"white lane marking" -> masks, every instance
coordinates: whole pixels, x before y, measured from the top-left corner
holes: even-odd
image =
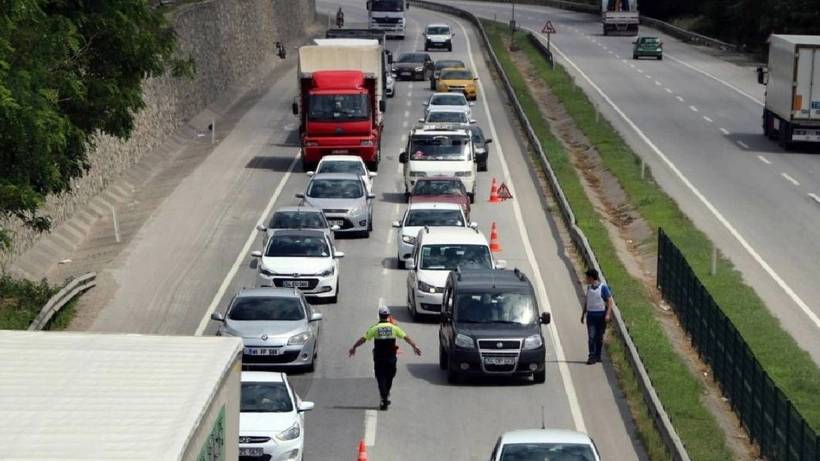
[[[726,129],[721,127],[721,128],[718,129],[725,135],[730,135],[730,132]]]
[[[412,98],[413,93],[412,91],[408,91],[407,96],[408,98]]]
[[[683,97],[679,96],[676,96],[676,98],[679,102],[683,102],[685,101]]]
[[[698,108],[693,105],[690,105],[689,107],[693,112],[697,112],[699,111]]]
[[[661,82],[656,80],[655,83],[658,86],[662,86],[662,83]]]
[[[781,172],[781,176],[785,179],[791,183],[795,186],[800,186],[800,184],[798,181],[788,174],[784,172]]]
[[[716,76],[710,73],[689,64],[677,58],[666,53],[665,56],[674,61],[681,64],[690,69],[701,74],[710,78],[717,81],[749,99],[761,106],[764,106],[764,102],[757,99],[757,98],[749,94],[732,84],[723,80]]]
[[[608,54],[610,54],[610,55],[614,54],[614,52],[610,50],[609,49]]]
[[[613,56],[617,59],[621,59],[620,55],[616,54]]]
[[[404,120],[402,123],[402,127],[405,128],[407,128],[409,124],[408,120]]]
[[[403,116],[404,114],[404,118],[408,118],[410,114],[409,110],[405,110]]]
[[[755,260],[812,322],[816,327],[820,329],[820,317],[812,311],[806,303],[791,287],[767,262],[722,214],[679,169],[649,138],[614,102],[605,92],[564,53],[558,47],[553,44],[553,48],[560,56],[566,62],[585,79],[588,83],[638,135],[648,146],[667,166],[690,191],[713,215]]]
[[[637,71],[642,74],[645,72],[641,69],[639,68],[638,68]]]
[[[813,200],[819,204],[820,204],[820,196],[819,196],[814,193],[809,193],[808,196],[813,199]]]
[[[667,93],[671,94],[674,92],[669,88],[665,88],[665,90]]]
[[[749,149],[749,146],[744,142],[740,140],[737,140],[736,142],[741,148],[745,149]]]
[[[631,68],[634,68],[637,67],[633,64],[631,63],[629,64]]]
[[[205,314],[195,332],[195,336],[201,336],[209,324],[211,315],[215,310],[241,265],[246,261],[247,255],[253,243],[257,240],[258,232],[254,227],[230,269],[221,283],[217,291],[207,309]],[[281,179],[269,201],[257,221],[257,225],[264,224],[265,219],[271,213],[272,209],[298,162],[300,149],[296,153],[287,170]]]
[[[365,434],[364,441],[366,446],[371,447],[375,445],[376,438],[377,422],[377,416],[378,414],[376,410],[365,410],[364,429]]]
[[[410,100],[409,99],[406,103],[406,104],[408,107],[412,106],[412,101]]]
[[[703,118],[706,122],[710,123],[714,122],[712,121],[714,120],[709,117],[704,115]]]
[[[408,88],[409,90],[413,90],[414,88],[415,83],[413,82],[411,82],[408,84]]]
[[[567,397],[575,428],[578,432],[586,432],[586,427],[576,391],[567,363],[566,358],[557,330],[556,323],[552,321],[548,326],[555,351],[559,370]],[[544,305],[545,311],[551,311],[551,306],[536,257],[532,248],[528,231],[524,224],[522,212],[518,200],[513,200],[513,209],[518,229],[528,261],[533,271],[533,276],[531,280],[535,282],[539,294],[539,298],[545,301]],[[501,140],[497,132],[492,114],[490,110],[482,80],[478,80],[479,91],[492,136],[495,140]],[[496,147],[497,157],[500,163],[503,175],[513,197],[516,196],[515,188],[500,142]],[[461,21],[457,21],[465,39],[469,59],[473,69],[477,69],[468,34]]]
[[[388,234],[386,246],[387,245],[388,247],[392,245],[395,234],[395,233],[396,232],[391,229]]]
[[[402,144],[406,143],[408,136],[407,134],[403,134],[401,138],[401,142]]]
[[[383,297],[379,297],[377,303],[377,307],[381,307],[385,305],[384,299]]]
[[[403,164],[399,163],[397,165],[397,171],[399,174],[403,174]]]

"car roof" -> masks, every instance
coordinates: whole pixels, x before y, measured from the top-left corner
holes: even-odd
[[[294,212],[317,213],[321,213],[322,211],[321,209],[308,205],[297,205],[293,206],[284,206],[279,208],[274,211],[274,213],[285,212]]]
[[[439,23],[432,23],[434,24],[429,24],[426,26],[427,28],[432,27],[448,27],[449,29],[450,25],[449,24]]]
[[[285,373],[280,372],[260,371],[241,371],[241,382],[285,382]]]
[[[321,230],[307,229],[272,229],[269,236],[295,236],[316,237],[320,237],[324,238],[326,236],[325,232]]]
[[[436,105],[429,108],[429,113],[440,112],[451,112],[464,113],[464,109],[459,106]]]
[[[562,429],[526,429],[510,431],[505,433],[501,436],[501,444],[526,443],[564,443],[583,444],[592,445],[591,440],[589,436],[580,432]]]
[[[339,180],[344,179],[350,179],[360,181],[361,177],[354,173],[339,173],[333,172],[335,173],[318,173],[312,176],[311,180],[322,179],[335,179]]]
[[[470,133],[466,130],[465,125],[457,124],[439,124],[433,123],[431,124],[427,124],[414,128],[411,133],[411,136],[419,135],[436,136],[448,136],[457,135],[470,137]]]
[[[510,289],[519,290],[523,288],[532,290],[532,286],[525,274],[517,269],[512,270],[500,269],[468,268],[463,268],[458,270],[458,283],[461,288],[479,288],[483,290],[490,289]]]
[[[328,155],[324,156],[320,159],[319,163],[325,162],[336,161],[350,161],[363,162],[362,158],[358,156],[354,155],[339,155],[333,154],[335,155]]]
[[[236,294],[235,298],[256,297],[262,297],[266,296],[275,297],[291,297],[298,296],[296,290],[289,288],[267,287],[262,287],[256,288],[245,289]]]
[[[424,235],[422,238],[422,245],[435,244],[460,244],[487,245],[487,241],[483,234],[478,230],[467,227],[431,227],[429,228],[420,230],[419,233]]]
[[[446,202],[413,202],[408,205],[408,210],[431,210],[435,209],[446,210],[462,210],[461,204]]]
[[[464,98],[466,101],[466,98],[463,93],[451,92],[436,92],[432,94],[431,93],[430,99],[438,97],[451,96],[456,96],[456,97],[460,96]]]

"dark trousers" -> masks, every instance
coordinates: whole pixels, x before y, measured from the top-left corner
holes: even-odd
[[[388,399],[394,378],[396,374],[396,360],[376,360],[374,363],[375,376],[378,384],[381,400],[384,401]]]
[[[588,334],[588,340],[589,358],[592,358],[600,360],[601,356],[604,334],[606,327],[605,312],[588,312],[586,316],[586,322]]]

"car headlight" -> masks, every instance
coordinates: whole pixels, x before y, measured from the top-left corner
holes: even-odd
[[[423,67],[416,67],[415,70],[417,72],[421,72],[423,69]]]
[[[293,336],[288,339],[288,345],[303,345],[307,343],[312,337],[312,332],[306,331]]]
[[[475,344],[472,338],[468,336],[461,334],[457,334],[455,338],[455,345],[462,348],[469,349],[475,349]]]
[[[402,235],[402,240],[404,243],[411,244],[415,244],[416,238],[416,237],[409,235]]]
[[[301,435],[301,429],[297,420],[292,426],[276,435],[276,438],[281,441],[288,441],[293,440],[297,438]]]
[[[426,177],[426,173],[422,171],[411,171],[408,173],[409,177]]]
[[[260,264],[259,268],[259,272],[263,275],[270,276],[274,276],[278,274],[274,271]]]
[[[336,267],[332,266],[331,267],[320,273],[319,275],[323,277],[327,277],[333,275],[335,272],[335,268]]]
[[[436,287],[432,285],[426,283],[422,281],[418,281],[418,289],[421,291],[434,294],[439,292],[440,290]]]
[[[470,171],[459,171],[455,173],[456,178],[457,177],[468,177],[472,176],[472,172]]]
[[[539,348],[543,346],[543,341],[541,335],[536,334],[528,337],[524,340],[523,350],[530,350]]]

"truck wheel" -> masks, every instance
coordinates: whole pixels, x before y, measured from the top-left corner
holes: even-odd
[[[475,193],[473,192],[469,193],[468,194],[469,200],[472,205],[475,201]]]
[[[533,382],[537,384],[545,383],[546,379],[546,370],[542,370],[542,371],[534,373],[533,376]]]
[[[452,44],[449,44],[447,48],[448,51],[451,52],[452,52]]]
[[[662,54],[661,56],[660,54],[657,58],[658,60],[662,60],[663,58]]]
[[[779,145],[785,150],[790,150],[793,144],[791,140],[792,134],[792,128],[791,124],[783,120],[780,121],[779,136]]]
[[[439,367],[442,371],[447,369],[447,364],[448,360],[447,355],[442,345],[440,345],[439,350]]]
[[[448,359],[447,368],[447,379],[448,383],[453,384],[459,384],[461,381],[461,377],[457,370],[454,369],[452,365]]]

